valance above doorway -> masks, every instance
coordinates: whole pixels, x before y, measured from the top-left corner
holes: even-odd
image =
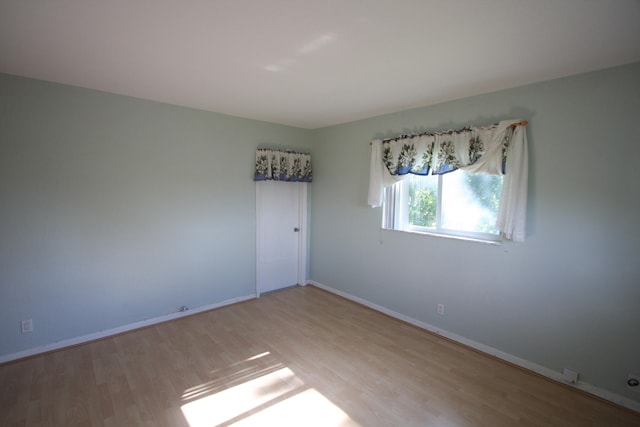
[[[312,182],[311,154],[307,153],[302,153],[286,150],[256,149],[256,155],[255,172],[254,181],[263,181],[267,180],[297,182]]]

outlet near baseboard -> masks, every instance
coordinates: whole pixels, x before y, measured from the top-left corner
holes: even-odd
[[[566,368],[563,368],[562,374],[562,378],[566,381],[573,384],[577,383],[579,374],[576,372]]]
[[[33,332],[33,320],[31,319],[21,320],[21,333],[26,333]]]

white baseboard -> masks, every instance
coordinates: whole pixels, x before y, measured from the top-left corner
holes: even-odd
[[[56,342],[10,354],[0,356],[0,364],[57,350],[81,344],[149,326],[167,321],[184,317],[244,301],[256,298],[256,294],[251,294],[204,306],[192,309],[182,312],[177,312],[157,317],[102,331],[81,336]]]
[[[326,285],[310,280],[309,284],[340,296],[392,317],[439,335],[500,359],[546,377],[553,380],[583,391],[632,410],[640,413],[640,402],[619,395],[582,381],[573,384],[563,381],[561,373],[537,364],[464,337],[394,311]]]

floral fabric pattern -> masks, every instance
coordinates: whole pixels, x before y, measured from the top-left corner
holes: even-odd
[[[486,143],[494,138],[497,127],[493,126],[481,128],[464,128],[460,130],[416,135],[407,135],[382,141],[382,147],[383,153],[382,160],[391,175],[400,176],[408,174],[425,175],[431,174],[436,175],[447,173],[474,165],[486,152]],[[492,174],[504,174],[505,170],[507,150],[513,130],[509,129],[503,137],[501,150],[491,150],[491,156],[502,156],[496,160],[502,166],[497,170],[481,170],[481,172]]]
[[[479,136],[475,136],[470,139],[469,144],[469,159],[471,163],[474,163],[480,156],[483,151],[484,153],[484,143],[480,140]]]
[[[279,181],[302,182],[312,182],[312,177],[311,156],[307,153],[299,153],[291,151],[287,151],[264,149],[257,149],[256,154],[255,173],[254,180],[259,181],[272,180]]]

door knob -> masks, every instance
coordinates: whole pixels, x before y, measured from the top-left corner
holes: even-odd
[[[292,230],[295,232],[299,232],[301,230],[297,227],[296,227]]]

